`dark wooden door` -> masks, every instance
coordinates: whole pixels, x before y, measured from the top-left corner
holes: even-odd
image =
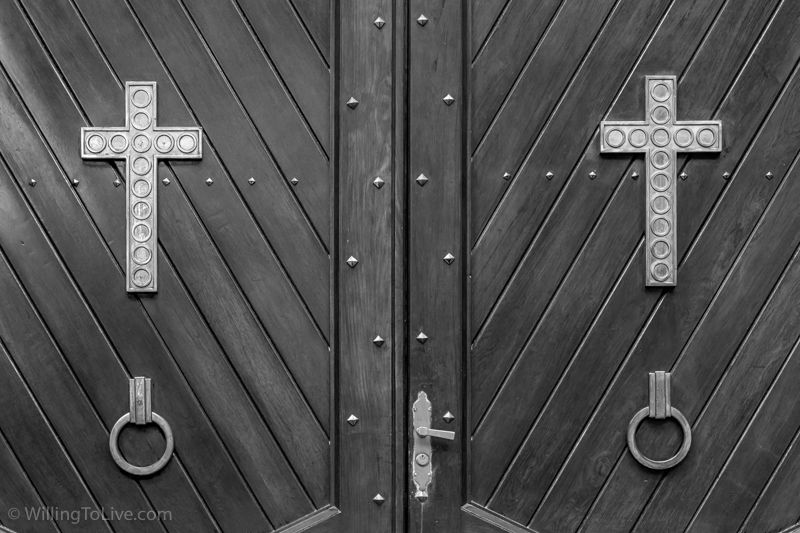
[[[429,499],[421,506],[410,497],[409,516],[415,531],[600,532],[778,532],[800,521],[800,413],[795,384],[800,376],[800,258],[798,153],[800,4],[776,1],[487,1],[435,8],[423,1],[412,2],[411,21],[423,13],[431,20],[425,26],[409,23],[409,175],[416,176],[436,160],[431,182],[410,192],[410,337],[422,327],[430,339],[411,350],[409,403],[422,388],[431,396],[435,426],[446,427],[442,414],[457,408],[457,440],[433,443],[434,474]],[[721,120],[722,153],[677,157],[677,285],[673,288],[645,287],[645,189],[649,187],[643,155],[601,156],[599,129],[602,120],[645,121],[645,76],[677,76],[677,120]],[[626,434],[631,417],[648,403],[648,372],[671,371],[671,402],[687,417],[694,438],[687,458],[672,469],[657,471],[642,467],[627,450]],[[681,434],[676,423],[652,421],[639,426],[637,444],[649,457],[664,458],[678,450]],[[419,268],[415,253],[444,253],[460,227],[459,275],[430,263]],[[418,101],[436,94],[455,94],[458,112]],[[448,49],[460,41],[464,56]],[[435,190],[437,176],[448,184]]]
[[[18,531],[296,531],[337,514],[369,515],[348,507],[346,494],[363,481],[345,476],[346,488],[334,486],[333,459],[348,453],[335,445],[340,421],[334,401],[336,327],[348,325],[333,305],[352,305],[349,299],[336,300],[333,261],[338,251],[332,156],[337,151],[333,134],[333,4],[313,1],[202,1],[14,0],[0,3],[0,154],[0,287],[0,381],[3,408],[0,416],[1,524]],[[166,162],[158,167],[159,279],[157,295],[128,295],[125,290],[125,163],[83,162],[79,148],[81,126],[122,126],[125,120],[125,82],[129,81],[156,81],[159,126],[202,126],[205,138],[202,161]],[[120,471],[109,456],[108,430],[128,408],[128,377],[148,376],[153,383],[153,410],[165,417],[174,432],[176,453],[163,471],[139,480]],[[123,430],[121,451],[134,464],[149,464],[162,453],[165,440],[155,428]],[[379,491],[391,496],[391,481],[380,485],[369,474],[358,473],[371,493],[364,508]],[[373,359],[392,350],[372,345],[370,336],[364,343]],[[374,402],[372,410],[391,410],[393,404]],[[387,449],[378,445],[373,460]],[[130,510],[137,519],[119,518]]]
[[[799,4],[788,0],[480,0],[48,0],[7,0],[0,10],[0,525],[13,531],[552,532],[778,532],[800,521],[800,406],[796,398],[800,333],[800,191]],[[203,127],[203,160],[161,163],[158,168],[158,293],[126,293],[126,163],[84,161],[79,148],[81,126],[123,126],[126,81],[156,81],[159,126]],[[678,119],[722,121],[721,153],[677,157],[677,284],[672,288],[645,288],[645,157],[600,155],[601,120],[644,120],[646,75],[676,76]],[[123,473],[109,455],[109,430],[128,409],[128,377],[152,378],[154,410],[171,423],[176,452],[163,470],[143,479]],[[682,463],[665,472],[646,469],[630,456],[625,438],[630,418],[648,403],[648,372],[672,371],[672,401],[692,427],[692,450]],[[414,482],[413,403],[422,391],[431,403],[431,428],[454,432],[454,440],[432,439],[431,476],[424,503]],[[120,438],[123,455],[134,464],[149,464],[163,452],[164,438],[155,427],[127,426]],[[636,435],[641,450],[656,459],[673,454],[682,436],[674,423],[647,421]]]

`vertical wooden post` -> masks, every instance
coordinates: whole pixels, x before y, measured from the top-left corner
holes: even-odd
[[[406,179],[409,193],[408,266],[408,288],[409,296],[407,341],[409,348],[409,385],[406,410],[421,389],[426,392],[432,405],[432,424],[434,428],[456,431],[456,441],[433,439],[433,471],[428,500],[422,503],[413,498],[413,490],[409,490],[409,531],[458,531],[463,494],[462,457],[467,436],[463,430],[464,415],[461,398],[464,347],[463,334],[465,271],[467,263],[463,237],[465,177],[464,164],[464,112],[466,104],[463,77],[464,4],[459,0],[411,0],[409,4],[408,38],[408,166]],[[456,417],[449,424],[443,417],[449,411]]]
[[[395,155],[394,134],[394,16],[392,0],[348,0],[337,4],[339,39],[337,65],[338,85],[335,106],[338,117],[338,236],[335,259],[338,293],[338,460],[338,493],[344,531],[392,532],[396,509],[395,490],[394,348],[396,335],[394,329],[395,176],[393,165]]]

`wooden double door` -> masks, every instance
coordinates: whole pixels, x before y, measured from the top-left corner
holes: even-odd
[[[774,532],[800,522],[800,353],[800,177],[796,166],[800,147],[800,3],[784,0],[478,0],[6,0],[0,4],[0,527],[20,531],[540,532]],[[677,157],[677,286],[645,287],[644,157],[600,155],[600,121],[644,119],[644,79],[651,75],[676,76],[678,118],[722,121],[721,153]],[[203,127],[202,160],[161,162],[157,170],[158,292],[126,293],[126,163],[82,160],[81,126],[119,126],[125,122],[125,83],[156,81],[159,125]],[[672,371],[672,401],[692,426],[692,448],[684,461],[669,470],[649,470],[633,460],[625,438],[631,416],[648,404],[648,372]],[[122,472],[109,455],[109,431],[128,408],[128,378],[152,378],[152,409],[170,422],[176,451],[162,471],[142,478]],[[150,464],[163,453],[164,436],[150,425],[125,427],[119,438],[122,455],[133,464]],[[683,438],[676,424],[644,422],[636,437],[641,451],[656,458],[673,454]],[[431,428],[453,432],[453,440],[434,438],[426,458],[417,458],[414,403],[423,391],[430,403]],[[424,501],[412,475],[431,471]]]

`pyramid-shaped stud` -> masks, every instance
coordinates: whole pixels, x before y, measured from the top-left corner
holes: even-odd
[[[31,187],[35,187],[37,183],[37,180],[32,178],[32,179],[28,180],[30,181],[28,182]]]
[[[79,185],[80,182],[78,178],[75,178],[71,180],[72,185],[75,186]]]
[[[214,182],[212,178],[210,178],[210,177],[205,180],[205,184],[206,182],[207,186],[209,186],[213,185]]]
[[[420,331],[420,333],[416,336],[416,340],[421,344],[425,344],[429,338],[424,332]]]
[[[772,172],[770,171],[769,171],[765,174],[765,178],[769,180],[771,180],[774,176]]]
[[[295,177],[293,177],[292,179],[291,177],[290,183],[294,186],[295,186],[299,183],[299,179]]]
[[[726,180],[730,179],[730,174],[729,172],[725,172],[722,174],[722,178]]]
[[[248,180],[248,182],[250,185],[254,185],[256,181],[254,177],[250,177]]]
[[[686,180],[688,178],[688,174],[685,172],[680,172],[682,173],[678,176],[683,180]]]
[[[449,265],[453,263],[455,259],[455,258],[451,253],[447,253],[443,258],[443,261],[447,264]]]
[[[384,19],[380,17],[378,17],[374,20],[373,24],[379,29],[383,29],[382,28],[385,24],[386,23]]]
[[[554,176],[554,174],[552,172],[548,171],[545,176],[547,180],[552,180]]]
[[[637,171],[633,171],[631,175],[631,178],[635,180],[638,179],[639,175]]]
[[[355,109],[358,105],[359,103],[360,102],[353,97],[350,97],[346,104],[350,109]]]
[[[507,181],[511,178],[512,175],[508,172],[504,172],[502,178]]]
[[[162,182],[164,186],[167,186],[172,182],[167,178],[166,177],[162,179]]]
[[[593,180],[597,177],[597,173],[593,170],[589,172],[588,177],[592,180]]]
[[[353,256],[350,256],[346,261],[347,264],[352,268],[353,268],[357,265],[359,261]]]
[[[372,341],[375,345],[379,347],[383,345],[385,341],[380,335],[377,335]]]
[[[351,414],[347,419],[348,424],[352,426],[354,426],[359,422],[359,418],[353,414]]]
[[[424,187],[429,180],[429,178],[423,174],[420,174],[415,180],[417,184]]]
[[[419,25],[421,26],[425,26],[427,23],[429,19],[423,14],[421,14],[416,20]]]
[[[385,498],[379,493],[373,497],[373,501],[376,505],[380,506],[381,505],[385,502]]]
[[[443,101],[446,105],[450,106],[451,105],[455,102],[455,98],[450,94],[447,94],[447,95],[443,97]]]
[[[118,178],[116,178],[113,183],[113,184],[115,187],[119,187],[122,183],[120,179]]]
[[[448,424],[452,423],[455,418],[455,416],[449,411],[447,411],[442,417],[444,421]]]
[[[384,186],[385,182],[381,177],[376,177],[372,182],[374,186],[378,189],[380,189]]]

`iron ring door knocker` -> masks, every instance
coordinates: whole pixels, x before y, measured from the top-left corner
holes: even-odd
[[[670,469],[680,463],[688,454],[691,444],[691,427],[683,414],[677,409],[671,406],[670,395],[670,382],[671,374],[663,371],[649,373],[649,406],[642,409],[635,414],[629,423],[627,435],[627,441],[630,452],[639,463],[648,468],[656,470]],[[675,418],[682,428],[683,434],[683,442],[678,452],[671,458],[664,460],[653,460],[648,458],[641,453],[636,443],[636,432],[639,425],[647,417],[658,419]]]
[[[110,452],[117,465],[123,470],[133,475],[140,476],[145,476],[153,474],[161,470],[171,459],[174,449],[174,437],[170,426],[164,418],[151,410],[151,378],[137,377],[129,380],[130,394],[130,412],[125,414],[116,422],[111,431],[109,441]],[[119,435],[124,426],[130,423],[138,425],[144,425],[152,422],[156,423],[163,432],[166,442],[166,448],[162,456],[154,463],[148,466],[136,466],[129,463],[122,455],[119,449],[118,442]]]

